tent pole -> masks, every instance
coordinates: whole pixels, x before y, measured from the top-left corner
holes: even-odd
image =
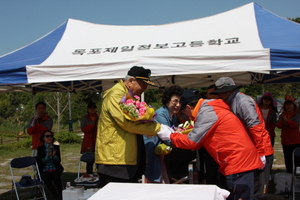
[[[36,110],[35,108],[36,102],[36,97],[35,99],[36,95],[34,92],[32,98],[33,102],[33,116],[37,115],[36,114]]]
[[[145,98],[144,91],[141,95],[141,101],[145,101]]]
[[[68,92],[68,97],[69,111],[69,132],[72,132],[73,130],[72,123],[72,119],[71,104],[71,92]]]

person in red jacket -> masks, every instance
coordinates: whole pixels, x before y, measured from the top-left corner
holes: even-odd
[[[40,139],[40,138],[45,130],[51,130],[53,125],[53,120],[50,116],[46,115],[46,104],[43,102],[38,102],[35,107],[36,111],[36,116],[35,116],[32,118],[27,126],[27,133],[32,136],[32,156],[35,157],[37,156],[37,147],[41,146],[43,144]]]
[[[263,118],[265,123],[265,127],[266,129],[269,133],[271,141],[272,146],[274,146],[275,139],[276,133],[275,135],[275,130],[277,122],[277,103],[275,99],[273,98],[272,93],[266,91],[258,101],[258,104]]]
[[[235,200],[241,199],[246,200],[252,200],[254,187],[254,170],[263,166],[258,153],[241,122],[230,110],[229,106],[222,99],[201,99],[201,96],[196,89],[189,89],[184,91],[181,97],[181,101],[184,112],[191,119],[195,121],[193,130],[186,135],[179,133],[172,133],[172,130],[164,129],[157,133],[162,140],[171,140],[173,145],[179,148],[195,150],[204,147],[207,151],[214,159],[218,164],[220,168],[220,172],[226,177],[226,189],[230,191],[230,196],[226,199]]]
[[[293,164],[292,159],[293,152],[296,148],[300,147],[300,133],[299,129],[300,121],[300,114],[298,111],[297,105],[294,98],[288,95],[285,96],[285,101],[283,107],[283,113],[280,115],[279,120],[277,126],[281,131],[281,141],[283,150],[286,169],[288,173],[292,173],[293,168]],[[300,163],[297,163],[298,166]]]
[[[83,141],[82,142],[81,149],[80,153],[82,154],[90,152],[95,152],[95,145],[97,133],[97,124],[99,117],[97,113],[97,107],[95,103],[91,102],[87,105],[87,114],[82,117],[81,122],[81,130],[83,131],[84,135]],[[93,164],[87,163],[86,168],[87,175],[88,174],[92,174],[93,172]]]

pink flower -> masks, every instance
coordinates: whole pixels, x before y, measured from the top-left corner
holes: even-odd
[[[127,99],[126,102],[127,105],[131,103],[134,104],[134,103],[133,99]]]
[[[136,102],[135,104],[137,108],[141,108],[140,107],[141,102],[137,101]]]
[[[146,111],[146,108],[145,107],[141,107],[139,110],[140,116],[144,115]]]
[[[140,97],[136,95],[134,95],[134,98],[138,100],[139,102],[140,98]]]
[[[120,102],[120,107],[125,115],[126,118],[135,121],[139,121],[146,122],[153,121],[155,115],[154,111],[155,113],[154,109],[149,106],[148,106],[146,102],[140,102],[140,97],[136,95],[132,96],[134,95],[129,91],[129,93],[124,95]]]

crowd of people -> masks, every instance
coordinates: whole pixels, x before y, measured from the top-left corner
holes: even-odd
[[[210,184],[215,184],[231,192],[227,199],[239,200],[265,199],[268,188],[270,174],[273,161],[275,134],[275,127],[281,128],[281,140],[287,173],[292,173],[293,168],[292,157],[293,150],[300,147],[300,135],[299,131],[300,117],[295,99],[289,95],[285,96],[282,113],[278,117],[277,102],[270,92],[265,92],[257,102],[251,97],[239,91],[240,85],[236,85],[233,79],[229,77],[221,77],[212,85],[208,87],[206,95],[200,94],[197,89],[184,89],[177,84],[165,89],[162,95],[162,107],[156,110],[154,120],[143,121],[127,119],[119,104],[122,98],[130,93],[139,96],[146,91],[148,85],[156,86],[150,79],[151,70],[140,66],[131,67],[126,76],[112,87],[103,93],[103,100],[100,115],[97,114],[97,105],[91,101],[87,106],[87,114],[82,117],[81,128],[84,134],[80,153],[95,152],[95,164],[100,180],[100,188],[111,182],[122,182],[137,183],[143,174],[146,178],[146,182],[153,183],[173,183],[177,173],[188,174],[188,165],[190,161],[196,159],[199,167],[199,174],[204,173],[203,183]],[[53,195],[58,199],[62,199],[62,191],[61,176],[64,169],[61,164],[60,150],[59,145],[55,144],[52,129],[53,119],[46,114],[46,104],[40,101],[36,106],[36,116],[30,120],[27,131],[32,137],[32,156],[37,159],[43,180]],[[187,134],[183,134],[172,128],[188,120],[194,120],[194,128]],[[173,147],[173,151],[163,155],[157,155],[155,149],[162,144]],[[92,175],[94,166],[90,164],[86,166],[86,172]]]

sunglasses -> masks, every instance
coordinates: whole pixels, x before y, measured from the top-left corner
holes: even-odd
[[[48,137],[53,138],[53,135],[44,135],[44,137],[48,138],[50,138]]]
[[[264,100],[272,101],[271,100],[273,99],[269,98],[264,98]]]

